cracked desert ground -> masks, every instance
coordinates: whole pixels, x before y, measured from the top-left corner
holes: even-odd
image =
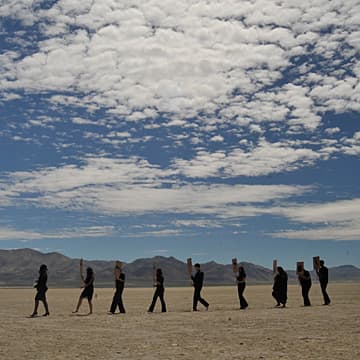
[[[80,289],[49,289],[48,296],[51,316],[47,318],[26,318],[32,312],[34,289],[0,289],[0,359],[8,360],[17,359],[35,360],[74,359],[255,359],[281,359],[360,360],[360,284],[330,284],[329,293],[332,299],[331,307],[321,306],[322,301],[318,284],[314,284],[310,294],[313,306],[309,308],[302,307],[300,288],[296,285],[289,286],[289,301],[287,309],[275,309],[271,293],[271,285],[248,286],[245,293],[250,306],[245,312],[238,310],[236,287],[206,287],[202,294],[210,303],[209,312],[191,313],[192,288],[167,288],[165,294],[169,312],[164,314],[159,313],[147,314],[146,310],[152,298],[153,289],[125,289],[124,300],[127,314],[111,316],[106,314],[113,296],[113,289],[96,289],[93,316],[83,316],[70,314],[79,295]],[[85,302],[81,310],[85,314],[88,308]]]

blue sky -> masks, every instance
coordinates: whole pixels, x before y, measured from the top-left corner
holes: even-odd
[[[174,256],[183,260],[190,256],[200,262],[214,260],[227,264],[233,257],[271,267],[273,257],[289,269],[301,259],[311,268],[312,256],[321,255],[330,266],[342,264],[360,265],[360,125],[359,52],[360,48],[359,1],[259,1],[220,0],[216,2],[160,0],[145,1],[83,0],[79,2],[64,0],[54,1],[6,0],[0,3],[0,245],[4,249],[30,247],[46,252],[59,251],[69,256],[93,259],[121,259],[126,261],[155,255]]]

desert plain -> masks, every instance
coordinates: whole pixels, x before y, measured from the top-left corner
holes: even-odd
[[[0,289],[0,360],[24,359],[28,360],[111,359],[192,359],[196,360],[211,359],[274,359],[360,360],[360,283],[330,284],[329,293],[332,300],[331,306],[322,306],[322,300],[318,283],[313,285],[311,294],[312,307],[303,308],[299,285],[290,285],[288,293],[288,307],[284,309],[275,308],[271,293],[271,285],[253,285],[246,288],[245,295],[249,303],[248,310],[240,310],[235,286],[203,288],[203,297],[211,303],[208,313],[199,305],[200,312],[191,312],[192,288],[167,288],[165,294],[168,309],[168,313],[159,313],[159,303],[152,315],[145,311],[152,300],[153,288],[127,288],[123,294],[127,314],[110,316],[106,314],[112,299],[113,289],[96,289],[93,315],[85,316],[88,310],[87,303],[83,304],[78,315],[71,314],[81,289],[49,289],[48,294],[51,317],[28,318],[33,309],[34,289]],[[43,309],[40,304],[40,315]]]

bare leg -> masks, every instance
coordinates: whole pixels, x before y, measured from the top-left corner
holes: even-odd
[[[92,301],[90,300],[88,300],[89,308],[89,315],[93,313],[93,308]]]
[[[78,312],[80,307],[82,303],[82,299],[83,301],[82,297],[79,297],[78,303],[77,304],[75,312],[74,310],[73,313],[77,313]]]
[[[45,312],[43,316],[47,316],[50,315],[47,301],[45,300],[47,299],[43,300],[43,303],[45,308]]]

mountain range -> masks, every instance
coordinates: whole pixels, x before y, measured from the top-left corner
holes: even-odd
[[[70,258],[56,252],[48,253],[43,253],[30,249],[17,249],[15,250],[0,250],[0,286],[4,287],[11,286],[31,286],[38,275],[38,268],[43,263],[48,266],[49,285],[61,287],[78,287],[80,282],[79,269],[79,259]],[[163,271],[167,286],[188,286],[190,282],[185,263],[173,257],[156,257],[150,258],[138,259],[130,263],[124,263],[124,271],[126,275],[126,283],[128,287],[145,286],[152,286],[152,269],[154,261]],[[205,282],[209,285],[219,285],[234,284],[234,277],[231,264],[225,265],[214,262],[209,262],[201,265],[202,269],[205,273]],[[96,285],[102,287],[113,287],[113,277],[114,261],[92,260],[94,261],[84,261],[84,268],[90,266],[94,269],[96,276]],[[273,279],[272,270],[252,263],[242,262],[247,274],[248,283],[271,283]],[[351,264],[329,268],[330,281],[350,281],[355,282],[360,281],[360,269]],[[295,271],[289,269],[288,273],[290,282],[296,280]],[[312,272],[312,278],[316,281],[316,275]]]

